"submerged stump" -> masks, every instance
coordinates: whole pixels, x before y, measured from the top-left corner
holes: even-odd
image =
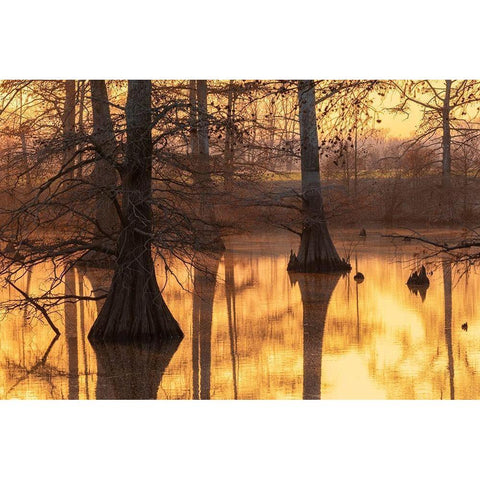
[[[430,284],[426,271],[425,266],[422,265],[420,269],[417,271],[412,272],[412,273],[407,281],[407,285],[411,287],[414,286],[421,286],[425,287],[426,286],[428,287]]]
[[[413,271],[406,283],[410,291],[415,295],[419,295],[422,300],[422,302],[425,301],[427,291],[429,287],[430,283],[424,265],[417,271]]]

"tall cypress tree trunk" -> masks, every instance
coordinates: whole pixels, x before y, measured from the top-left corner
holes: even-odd
[[[451,88],[452,80],[445,80],[445,94],[443,102],[442,115],[442,131],[443,129],[442,138],[442,174],[443,184],[446,188],[450,186],[451,164],[451,142],[450,119],[450,108]]]
[[[96,236],[110,236],[118,232],[120,227],[117,213],[113,201],[117,184],[117,176],[114,164],[116,159],[117,147],[109,105],[108,95],[105,80],[90,80],[93,120],[93,140],[97,153],[93,175],[93,181],[97,189],[95,215],[97,224],[96,231]]]
[[[107,298],[89,334],[90,340],[119,341],[129,342],[183,337],[182,331],[170,312],[163,299],[157,283],[152,255],[152,206],[152,164],[151,81],[134,80],[128,82],[128,96],[126,108],[127,134],[126,158],[123,163],[121,172],[122,186],[122,212],[125,222],[118,240],[118,255],[113,278]]]
[[[454,217],[452,197],[451,170],[451,140],[450,117],[451,106],[450,105],[452,80],[445,80],[445,95],[443,100],[442,117],[442,197],[444,213],[446,217],[446,220],[451,221]]]
[[[301,145],[302,206],[303,212],[303,228],[299,250],[297,256],[292,252],[287,269],[290,271],[319,273],[324,272],[348,271],[352,268],[349,263],[340,258],[331,239],[326,222],[321,191],[319,168],[318,140],[315,103],[315,88],[313,80],[298,81],[299,113]]]
[[[84,124],[85,100],[86,80],[78,81],[77,95],[78,103],[78,134],[80,138],[78,144],[80,148],[84,147],[84,139],[85,135]],[[76,170],[76,178],[81,179],[83,176],[83,169],[80,165]],[[77,161],[81,164],[83,159],[83,155],[81,151],[77,155]]]
[[[74,158],[76,149],[75,130],[75,111],[76,91],[75,80],[65,80],[65,102],[63,116],[63,129],[64,151],[64,159],[63,164],[69,167],[73,166]],[[73,170],[69,176],[73,179]]]
[[[198,163],[199,146],[198,139],[198,124],[197,89],[195,80],[190,80],[189,89],[189,95],[190,109],[189,113],[190,129],[190,152],[192,163],[196,166]]]
[[[69,170],[65,177],[69,180],[73,180],[75,175],[74,167],[76,160],[75,156],[76,150],[75,121],[76,88],[76,87],[75,80],[64,80],[64,88],[65,98],[64,109],[62,113],[62,125],[63,129],[62,133],[63,147],[63,155],[62,164],[63,168],[69,169]],[[67,194],[64,200],[68,203],[71,197]]]
[[[233,177],[234,146],[235,105],[234,81],[230,80],[228,89],[227,106],[227,114],[225,136],[224,165],[224,187],[226,193],[231,192]]]
[[[27,188],[30,192],[32,188],[32,183],[30,169],[28,160],[27,145],[26,137],[25,132],[23,126],[23,91],[21,91],[19,97],[20,101],[19,112],[19,127],[20,137],[22,148],[22,155],[23,167],[25,168],[26,176],[25,174]]]
[[[220,236],[220,231],[216,220],[214,203],[212,197],[213,190],[212,167],[209,151],[209,140],[208,136],[209,126],[207,106],[207,98],[208,92],[206,80],[196,80],[198,109],[198,162],[195,168],[197,173],[196,177],[196,181],[199,192],[199,218],[201,225],[200,231],[201,239],[198,246],[198,250],[219,251],[225,250],[224,244]]]

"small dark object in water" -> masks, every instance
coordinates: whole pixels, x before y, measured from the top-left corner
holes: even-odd
[[[461,328],[463,329],[461,330],[468,331],[468,324],[466,321],[464,324],[462,324]]]
[[[408,287],[409,286],[428,286],[430,283],[426,273],[426,269],[423,265],[417,273],[417,271],[412,273],[409,278],[407,282]]]
[[[405,242],[410,242],[411,240],[412,239],[408,237],[404,237],[403,240]]]
[[[359,234],[359,236],[364,237],[366,237],[367,233],[366,235],[366,231],[365,228],[362,228]]]
[[[365,278],[363,274],[361,272],[357,272],[353,278],[357,283],[361,283],[363,282]]]

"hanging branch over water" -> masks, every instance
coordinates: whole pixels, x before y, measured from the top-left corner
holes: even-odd
[[[6,278],[7,283],[24,297],[26,301],[32,305],[41,313],[57,336],[59,336],[60,332],[51,319],[45,307],[43,306],[21,289],[14,284],[13,282]]]
[[[430,258],[435,257],[441,254],[448,254],[452,259],[454,261],[458,263],[467,261],[472,264],[477,260],[480,259],[480,252],[465,251],[474,248],[480,248],[480,235],[449,243],[445,241],[435,240],[415,233],[410,235],[392,234],[385,234],[381,237],[396,239],[400,239],[406,241],[416,241],[427,246],[431,247],[431,252],[424,258]]]

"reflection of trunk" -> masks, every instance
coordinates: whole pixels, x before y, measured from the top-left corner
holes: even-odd
[[[238,399],[238,364],[237,332],[236,311],[236,294],[235,287],[234,264],[232,250],[227,249],[224,256],[225,268],[225,296],[227,304],[227,310],[229,329],[230,349],[232,368],[232,375],[234,394],[234,399]]]
[[[321,191],[319,167],[318,140],[316,118],[314,81],[298,81],[301,148],[303,228],[298,256],[292,252],[288,267],[288,271],[307,272],[330,272],[351,270],[350,264],[340,258],[331,239],[326,222]]]
[[[93,347],[97,358],[97,376],[96,399],[156,399],[159,386],[164,373],[179,345],[179,339],[162,343],[153,343],[129,345],[95,343]]]
[[[119,225],[118,216],[113,201],[117,180],[115,165],[117,146],[110,112],[108,96],[105,80],[90,80],[93,121],[93,142],[97,153],[93,175],[93,181],[98,191],[96,194],[96,212],[95,217],[98,224],[96,231],[97,236],[111,235],[119,230]]]
[[[207,97],[208,93],[206,80],[197,80],[196,83],[198,116],[198,127],[197,131],[198,145],[198,161],[194,168],[196,172],[194,178],[199,196],[199,219],[200,223],[199,232],[200,237],[198,246],[198,250],[220,251],[224,249],[224,244],[220,237],[219,227],[216,221],[215,209],[212,197],[213,192],[212,167],[209,151],[209,126],[207,106]]]
[[[76,302],[67,300],[64,305],[65,313],[65,331],[68,354],[68,399],[79,399],[79,382],[78,359],[78,345],[77,322],[77,309]],[[74,270],[70,268],[65,275],[65,295],[76,295],[75,274]]]
[[[219,258],[210,258],[194,269],[194,289],[192,323],[192,346],[193,368],[193,399],[210,399],[211,354],[211,339],[213,308],[216,280],[216,276],[219,263]]]
[[[85,305],[84,301],[80,301],[79,304],[80,335],[81,343],[81,348],[83,360],[83,370],[85,373],[85,391],[86,399],[89,399],[89,376],[87,356],[86,340],[85,317]],[[77,270],[78,278],[78,295],[81,297],[85,296],[84,286],[85,276],[81,270]]]
[[[26,285],[25,292],[28,296],[30,294],[30,290],[32,275],[32,270],[28,268],[26,276]],[[23,326],[26,326],[27,324],[28,308],[28,304],[26,304],[24,309]],[[22,336],[23,334],[23,328],[22,330]]]
[[[122,211],[125,222],[118,241],[118,255],[113,278],[107,298],[89,334],[89,338],[117,341],[126,341],[177,338],[183,337],[182,331],[163,300],[156,278],[151,246],[152,222],[151,192],[152,172],[151,96],[151,81],[133,80],[128,83],[128,96],[126,108],[127,138],[126,157],[122,167]]]
[[[321,399],[321,377],[323,338],[328,307],[331,297],[340,277],[338,274],[324,274],[316,276],[306,276],[294,274],[290,276],[293,282],[298,282],[301,293],[303,306],[303,324],[304,340],[303,363],[303,399]]]
[[[447,349],[450,392],[450,397],[453,401],[455,397],[454,388],[454,361],[453,356],[452,333],[452,282],[451,265],[448,261],[444,261],[442,264],[444,288],[444,299],[445,321],[445,338]]]

